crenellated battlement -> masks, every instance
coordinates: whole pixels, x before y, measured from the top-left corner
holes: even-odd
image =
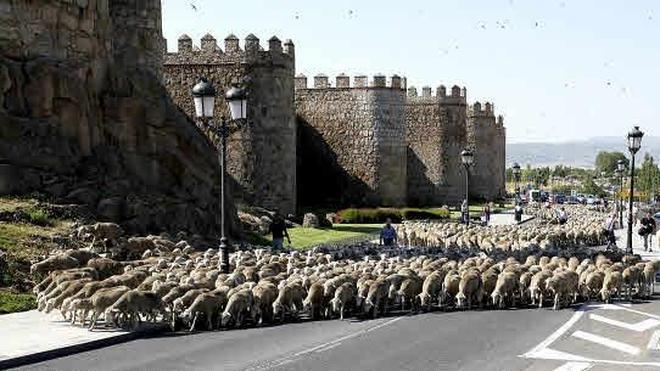
[[[467,89],[464,87],[462,88],[456,85],[453,86],[448,95],[446,86],[441,85],[436,88],[434,95],[433,90],[430,86],[423,86],[420,95],[417,88],[413,86],[407,89],[407,93],[409,102],[414,104],[417,103],[431,103],[435,102],[448,103],[458,103],[465,104],[467,101]]]
[[[406,87],[406,78],[396,75],[392,75],[389,79],[385,76],[380,74],[373,76],[370,80],[369,76],[363,75],[354,76],[351,85],[351,77],[343,73],[335,77],[334,86],[328,76],[323,74],[319,74],[313,77],[312,85],[308,87],[308,77],[302,74],[295,76],[295,90],[316,89],[367,89],[382,88],[405,91]]]
[[[204,64],[208,65],[231,64],[243,62],[256,63],[260,62],[278,64],[284,64],[292,67],[295,59],[295,46],[291,40],[287,40],[283,43],[275,35],[267,41],[268,50],[263,48],[258,37],[253,34],[249,34],[241,45],[239,38],[232,34],[225,37],[222,48],[215,37],[208,33],[200,39],[199,45],[194,45],[193,40],[186,34],[181,35],[177,41],[177,52],[164,52],[164,65],[193,65]]]
[[[482,106],[480,102],[476,101],[470,108],[470,116],[477,116],[494,117],[494,106],[491,102],[487,102]]]

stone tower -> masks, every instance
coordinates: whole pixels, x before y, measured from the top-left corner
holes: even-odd
[[[364,205],[405,205],[406,188],[405,133],[405,95],[404,80],[398,76],[392,76],[388,84],[385,76],[377,75],[370,82],[368,76],[355,76],[351,85],[350,77],[342,75],[336,77],[335,86],[331,86],[326,75],[316,75],[311,89],[307,85],[307,76],[296,76],[296,107],[299,135],[299,159],[298,166],[300,203],[310,205],[326,204],[335,206]]]
[[[267,40],[268,50],[263,49],[257,36],[247,35],[242,48],[237,37],[231,34],[224,39],[224,47],[220,47],[212,35],[207,34],[200,41],[199,47],[194,47],[190,37],[183,35],[178,39],[178,51],[164,54],[163,69],[163,78],[165,85],[176,103],[194,121],[194,109],[190,92],[201,76],[208,78],[215,86],[220,95],[216,100],[215,115],[217,121],[223,116],[228,117],[228,109],[222,93],[229,89],[232,83],[245,83],[248,91],[248,124],[228,137],[228,171],[236,183],[236,196],[247,203],[271,209],[277,208],[284,213],[294,213],[296,209],[296,133],[294,103],[294,78],[295,56],[294,45],[289,39],[283,44],[276,36]],[[211,132],[207,134],[217,143],[217,139]]]
[[[456,86],[452,87],[451,94],[447,94],[446,86],[440,85],[433,96],[431,87],[423,87],[421,97],[413,86],[409,89],[406,107],[407,145],[407,175],[408,203],[412,205],[427,205],[456,204],[463,198],[465,182],[465,173],[460,161],[460,153],[467,144],[466,136],[467,114],[466,90]]]
[[[468,123],[468,145],[474,152],[474,162],[470,187],[470,196],[485,200],[492,200],[504,196],[504,146],[502,133],[504,129],[502,121],[496,121],[493,103],[487,102],[482,106],[478,101],[471,106]]]
[[[95,0],[77,1],[63,0],[41,1],[17,0],[3,3],[0,16],[0,119],[3,129],[0,135],[0,194],[38,191],[60,202],[86,204],[99,220],[119,222],[128,233],[157,233],[163,231],[213,234],[219,230],[219,174],[216,154],[211,142],[172,102],[159,77],[162,61],[161,9],[159,0]]]

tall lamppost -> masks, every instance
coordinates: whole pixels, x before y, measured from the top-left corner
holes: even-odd
[[[518,201],[520,191],[519,188],[519,183],[521,175],[521,169],[520,165],[516,162],[512,165],[512,170],[514,178],[514,190],[516,202]]]
[[[226,140],[230,133],[226,118],[222,115],[220,125],[214,124],[211,120],[213,119],[216,90],[213,86],[206,78],[202,77],[192,90],[196,116],[200,119],[205,127],[211,130],[221,139],[220,148],[220,168],[221,174],[220,195],[221,227],[220,252],[221,256],[220,263],[220,271],[227,274],[229,270],[229,243],[225,233],[225,187],[226,165]],[[240,120],[246,119],[247,107],[247,98],[245,90],[235,85],[226,92],[225,96],[229,109],[232,121],[240,128]]]
[[[619,176],[619,195],[618,199],[619,217],[619,224],[623,229],[623,202],[624,204],[623,195],[623,179],[625,168],[625,160],[617,160],[617,173]]]
[[[474,160],[474,155],[472,151],[468,149],[466,149],[461,152],[461,161],[465,168],[466,175],[465,194],[465,200],[467,205],[466,210],[466,225],[470,226],[469,225],[470,221],[469,212],[469,178],[470,172],[469,170]]]
[[[628,148],[631,154],[630,184],[630,189],[628,211],[627,245],[627,253],[632,255],[633,251],[632,235],[633,225],[633,210],[634,181],[635,161],[635,155],[641,147],[641,143],[644,133],[640,131],[638,126],[635,126],[633,130],[629,132],[627,137],[628,141]]]

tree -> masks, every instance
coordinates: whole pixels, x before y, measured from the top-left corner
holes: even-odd
[[[642,164],[636,173],[638,182],[636,188],[642,193],[649,198],[654,197],[657,193],[660,186],[660,170],[655,162],[653,157],[648,153],[646,153]]]
[[[626,169],[627,169],[629,165],[629,161],[626,156],[622,152],[616,151],[612,152],[602,151],[598,153],[595,161],[596,173],[599,174],[603,172],[607,174],[612,174],[617,168],[617,162],[620,160],[624,160]]]
[[[595,183],[592,177],[586,177],[584,181],[583,180],[582,191],[583,193],[588,194],[594,195],[600,197],[604,197],[608,194],[603,189]]]

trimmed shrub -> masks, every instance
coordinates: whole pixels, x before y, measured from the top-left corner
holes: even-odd
[[[427,209],[405,208],[401,209],[391,208],[349,208],[338,211],[337,214],[341,223],[351,224],[384,223],[388,218],[394,223],[399,223],[403,220],[434,219],[447,219],[451,216],[449,210],[445,209]]]

